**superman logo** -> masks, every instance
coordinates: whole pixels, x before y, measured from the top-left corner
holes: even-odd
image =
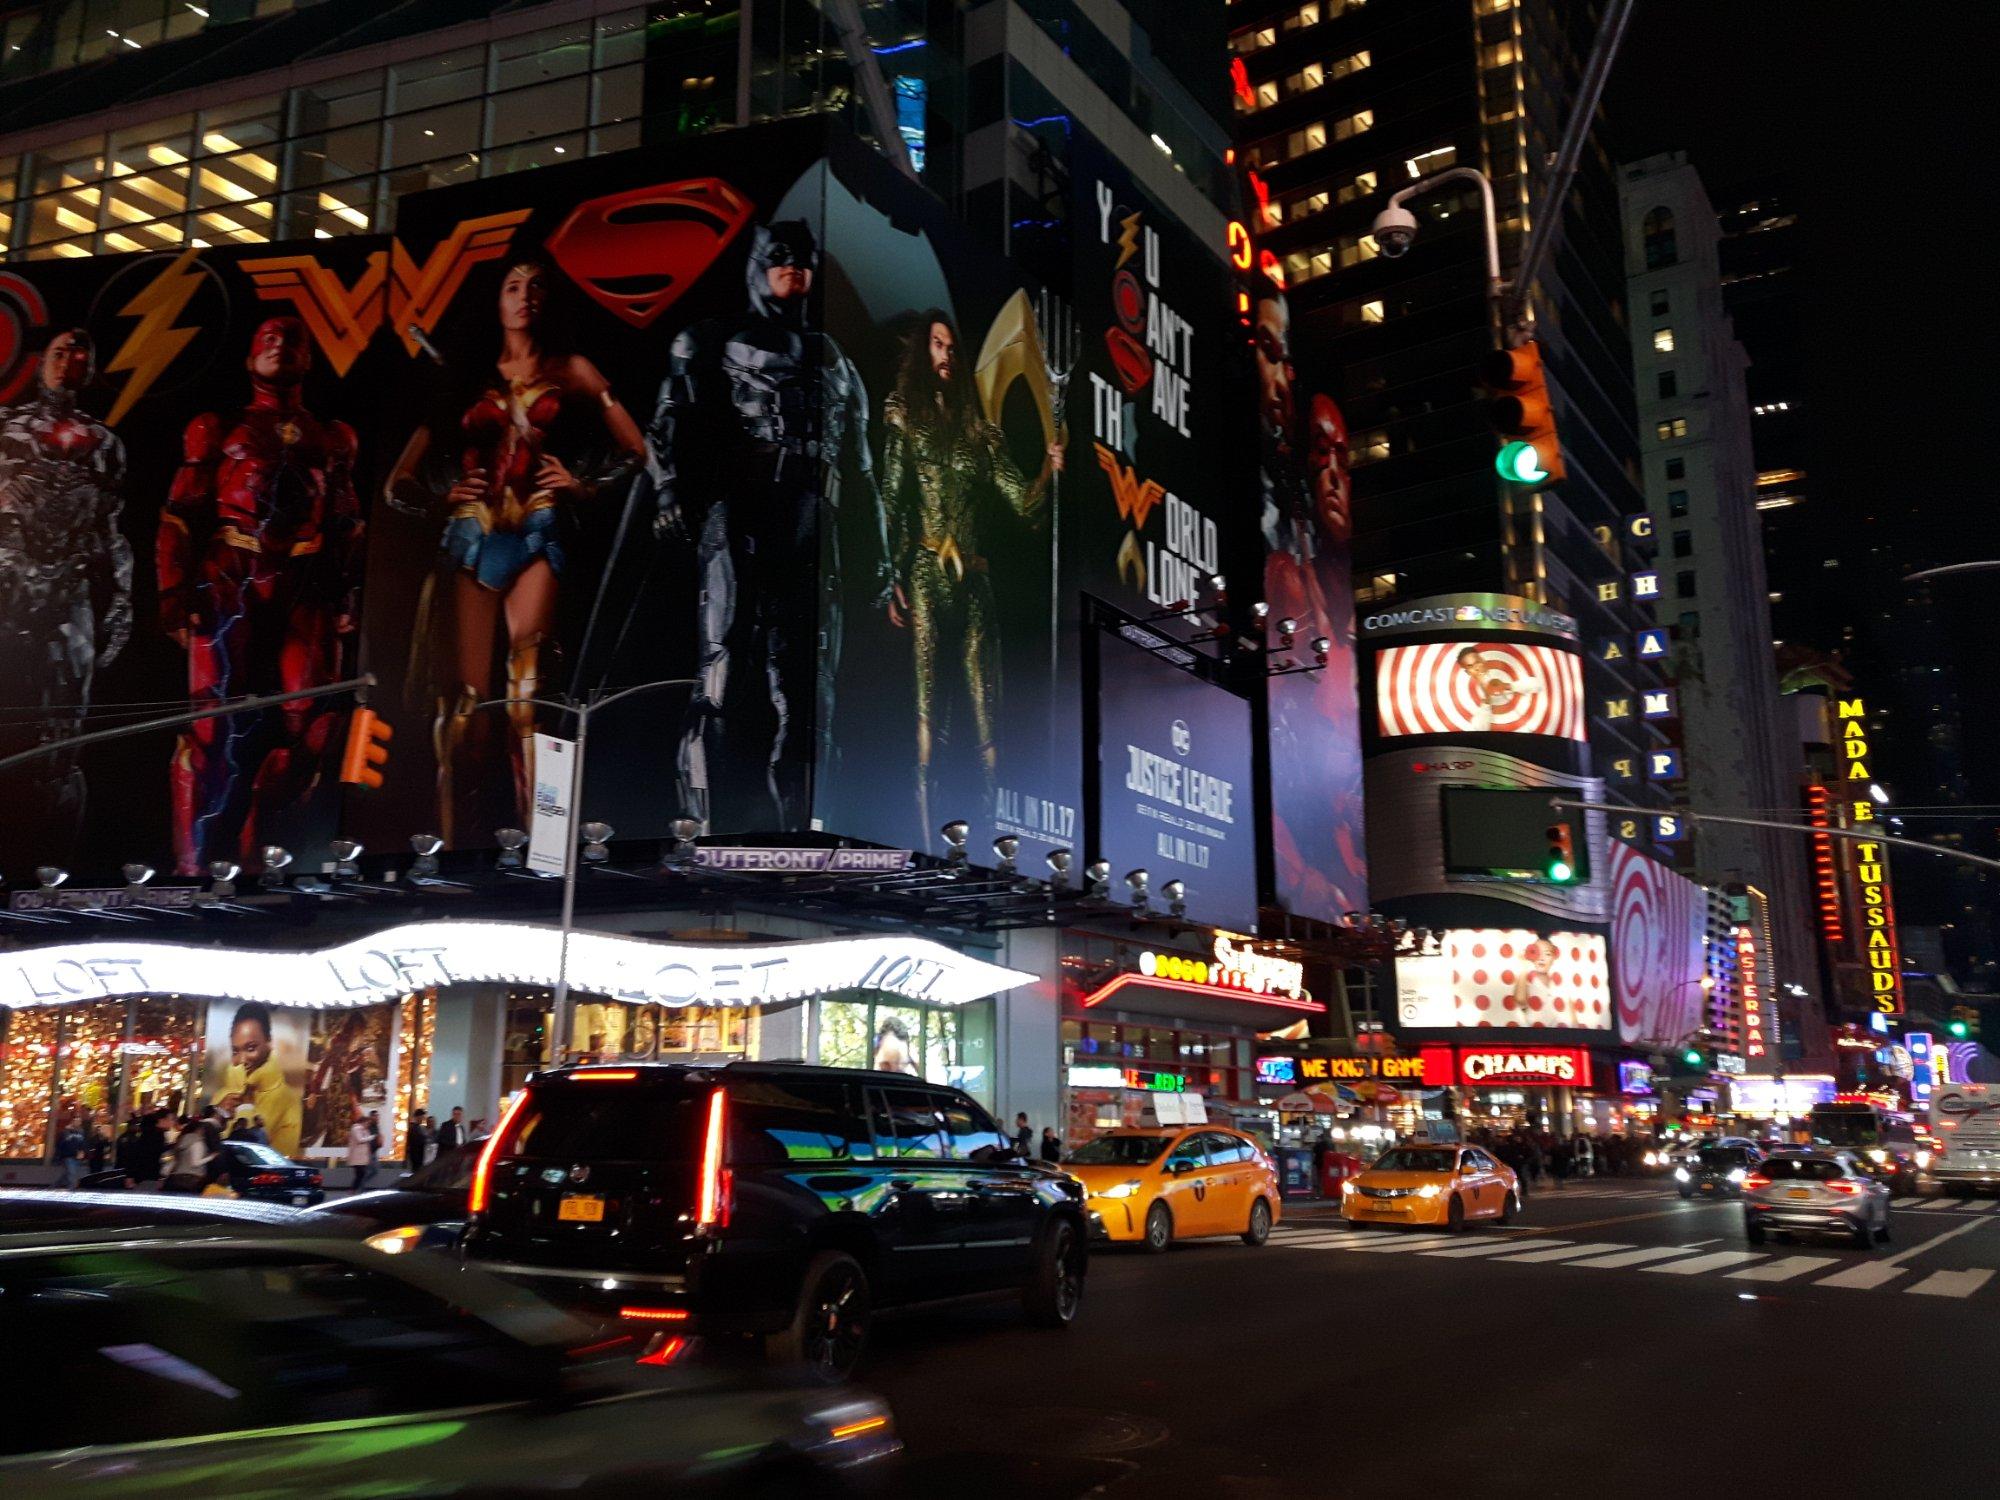
[[[739,191],[719,178],[698,178],[637,189],[591,200],[579,206],[547,241],[547,251],[570,279],[603,308],[635,328],[647,328],[708,270],[753,217],[753,203]]]

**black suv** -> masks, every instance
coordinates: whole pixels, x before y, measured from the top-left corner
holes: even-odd
[[[496,1131],[474,1174],[464,1254],[488,1269],[527,1282],[552,1298],[687,1333],[766,1335],[769,1352],[830,1378],[845,1377],[862,1353],[873,1307],[1017,1288],[1031,1320],[1065,1326],[1077,1313],[1087,1265],[1085,1212],[1074,1179],[1019,1157],[993,1120],[965,1094],[904,1075],[781,1063],[739,1063],[717,1068],[660,1065],[571,1067],[534,1077]]]

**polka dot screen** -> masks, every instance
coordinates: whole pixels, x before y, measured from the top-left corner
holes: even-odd
[[[1447,940],[1440,972],[1448,975],[1454,1024],[1461,1027],[1533,1027],[1609,1029],[1614,1023],[1604,936],[1560,932],[1544,936],[1525,929],[1454,930]]]

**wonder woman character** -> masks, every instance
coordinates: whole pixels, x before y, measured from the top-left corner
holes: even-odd
[[[997,777],[996,727],[1000,690],[1000,646],[986,544],[994,526],[988,510],[996,501],[1032,525],[1042,525],[1048,477],[1063,467],[1063,448],[1051,443],[1041,472],[1030,481],[1010,459],[1001,430],[985,418],[949,314],[934,308],[917,320],[894,391],[885,399],[881,490],[888,517],[889,549],[896,583],[888,618],[912,631],[917,728],[917,794],[920,825],[930,836],[933,758],[938,744],[950,742],[950,700],[960,679],[969,698],[986,817],[992,814]]]
[[[492,720],[474,708],[494,696],[493,667],[495,634],[504,629],[507,707],[516,813],[525,828],[533,806],[533,742],[542,658],[553,627],[569,527],[568,511],[623,475],[617,465],[598,477],[581,476],[562,455],[588,446],[599,423],[626,464],[644,457],[642,432],[590,360],[558,347],[545,320],[553,276],[540,262],[524,261],[507,270],[497,300],[502,343],[493,376],[461,417],[455,475],[442,498],[448,514],[440,545],[455,639],[448,687],[439,693],[434,729],[439,781],[440,834],[455,845],[478,798],[477,769],[491,758]],[[419,428],[387,483],[390,497],[404,509],[433,500],[417,476],[433,435]]]

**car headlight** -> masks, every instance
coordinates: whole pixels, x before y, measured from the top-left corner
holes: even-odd
[[[1115,1185],[1104,1190],[1099,1196],[1109,1199],[1122,1199],[1132,1196],[1142,1184],[1142,1179],[1133,1179]]]
[[[1434,1198],[1440,1195],[1443,1190],[1440,1186],[1434,1183],[1426,1183],[1416,1189],[1417,1196],[1424,1198]]]
[[[1866,1152],[1869,1159],[1878,1164],[1885,1164],[1889,1159],[1889,1154],[1886,1150],[1879,1148],[1872,1148]]]
[[[1656,1166],[1660,1165],[1660,1157],[1658,1152],[1649,1150],[1645,1152],[1642,1159],[1645,1166]]]
[[[1341,1190],[1343,1197],[1358,1192],[1358,1185],[1356,1181],[1350,1178],[1342,1181]]]
[[[1744,1168],[1735,1168],[1728,1173],[1728,1181],[1739,1184],[1746,1181],[1748,1174]]]
[[[1919,1150],[1915,1157],[1916,1165],[1921,1169],[1928,1168],[1932,1160],[1932,1153],[1928,1150]]]
[[[1681,1182],[1687,1182],[1691,1180],[1688,1170],[1684,1167],[1676,1167],[1674,1171],[1674,1175],[1677,1180]]]
[[[399,1227],[367,1237],[363,1243],[385,1254],[399,1254],[416,1250],[424,1237],[426,1226],[417,1225]]]

